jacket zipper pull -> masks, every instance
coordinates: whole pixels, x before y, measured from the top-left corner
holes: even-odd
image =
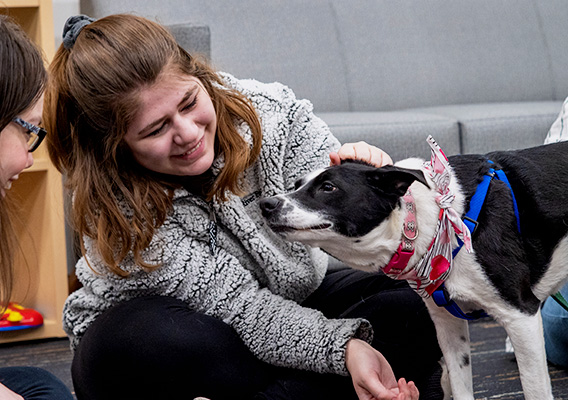
[[[210,220],[209,225],[209,244],[211,255],[215,256],[216,254],[217,230],[216,218],[214,210],[212,206],[211,207],[209,217]]]

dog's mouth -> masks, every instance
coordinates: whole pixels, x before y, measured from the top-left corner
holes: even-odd
[[[319,224],[305,227],[301,227],[285,225],[275,225],[271,226],[272,230],[278,233],[283,233],[295,231],[307,231],[322,230],[330,228],[333,225],[330,223],[323,223]]]

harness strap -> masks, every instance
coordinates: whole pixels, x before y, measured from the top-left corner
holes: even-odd
[[[470,201],[470,207],[464,218],[464,222],[470,231],[472,236],[478,225],[478,218],[486,198],[490,182],[493,178],[497,178],[506,184],[510,191],[512,199],[514,212],[516,217],[518,234],[521,234],[520,223],[520,218],[516,199],[511,185],[505,173],[500,169],[490,168],[486,175],[483,177]],[[453,250],[452,255],[455,258],[463,246],[463,242],[458,237],[458,246]],[[487,163],[494,164],[491,160],[487,160]]]
[[[484,203],[488,191],[489,185],[494,176],[494,170],[490,169],[488,173],[483,178],[482,182],[480,182],[477,188],[475,193],[472,197],[470,201],[470,207],[467,213],[464,218],[464,222],[470,231],[473,236],[478,224],[477,220]],[[461,243],[458,249],[461,249]]]
[[[432,297],[435,303],[440,307],[445,307],[447,311],[451,313],[455,317],[467,320],[475,320],[489,316],[482,310],[476,310],[468,313],[464,313],[460,308],[450,297],[443,283],[437,290],[433,292]]]
[[[486,198],[490,183],[493,178],[497,178],[506,184],[510,191],[513,203],[513,207],[517,223],[517,229],[520,235],[520,218],[517,204],[512,187],[504,172],[500,169],[490,168],[476,189],[476,191],[470,200],[469,209],[463,219],[465,224],[473,235],[478,225],[478,218]],[[464,313],[454,301],[452,301],[443,284],[431,295],[434,301],[439,307],[444,307],[453,315],[461,319],[472,320],[488,316],[483,310],[478,310],[468,313]],[[455,258],[463,246],[463,242],[458,238],[458,246],[453,250],[452,255]],[[488,163],[494,164],[491,160],[487,160]],[[565,306],[568,308],[568,301]]]
[[[512,188],[504,172],[500,169],[494,171],[497,175],[498,179],[507,184],[508,188],[509,187],[513,203],[513,207],[516,218],[517,224],[517,229],[519,234],[521,233],[519,212],[515,196]],[[491,161],[487,160],[491,163],[493,162]]]

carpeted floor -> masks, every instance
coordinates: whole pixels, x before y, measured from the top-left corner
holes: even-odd
[[[505,344],[506,334],[502,327],[490,319],[486,319],[470,323],[470,334],[472,349],[472,361],[475,399],[480,400],[490,399],[509,400],[524,400],[516,362],[513,354],[505,352]],[[568,371],[549,365],[549,371],[552,383],[554,398],[558,400],[568,400]]]
[[[505,331],[490,319],[486,319],[470,323],[470,333],[472,345],[472,356],[475,398],[479,400],[497,399],[502,400],[519,400],[523,398],[517,366],[513,354],[505,352]],[[29,365],[43,368],[53,373],[72,389],[72,383],[69,370],[71,362],[71,353],[66,339],[39,341],[23,343],[0,345],[0,366],[8,366]],[[549,370],[553,387],[553,392],[556,400],[568,400],[568,371],[549,366]]]

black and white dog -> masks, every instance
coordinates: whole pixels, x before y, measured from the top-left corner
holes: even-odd
[[[540,305],[547,297],[558,290],[568,278],[568,142],[515,151],[494,152],[486,155],[462,155],[449,158],[451,208],[462,218],[470,207],[470,201],[479,185],[491,171],[502,169],[511,184],[491,178],[471,241],[473,249],[469,252],[462,249],[455,256],[452,269],[443,277],[446,294],[464,311],[483,309],[506,329],[514,347],[526,400],[553,399],[543,341]],[[293,192],[264,199],[260,203],[263,214],[273,230],[287,239],[320,248],[354,268],[370,271],[385,269],[412,238],[413,252],[405,264],[395,263],[398,276],[417,288],[416,268],[436,244],[432,242],[440,223],[440,193],[432,173],[432,165],[420,159],[410,158],[380,169],[357,162],[348,162],[312,173],[297,182]],[[422,286],[422,293],[436,327],[438,338],[448,370],[454,399],[473,399],[469,337],[467,321],[453,316],[443,308],[438,307]],[[435,275],[429,283],[436,287],[440,282]],[[452,234],[451,247],[458,246],[456,235]],[[409,219],[415,227],[409,232],[406,225]],[[409,188],[414,200],[405,197]]]

